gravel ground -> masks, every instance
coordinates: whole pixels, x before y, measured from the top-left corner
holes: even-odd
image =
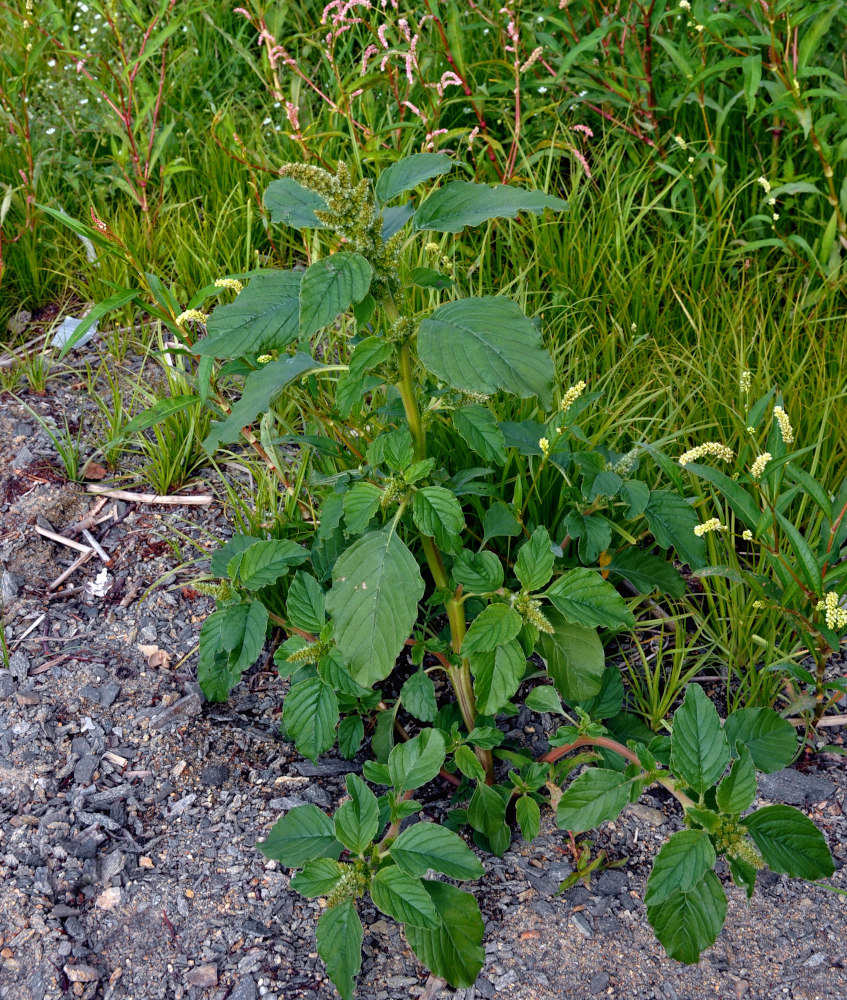
[[[200,627],[213,603],[189,585],[205,563],[179,567],[228,534],[221,506],[169,509],[111,501],[114,517],[93,530],[111,560],[105,596],[93,586],[102,565],[91,559],[66,584],[82,590],[48,600],[46,587],[78,554],[36,534],[34,526],[60,531],[92,510],[94,499],[59,475],[47,438],[23,408],[3,400],[0,418],[0,543],[6,632],[12,651],[12,669],[0,673],[0,1000],[55,1000],[63,997],[189,1000],[328,1000],[335,995],[316,956],[314,931],[319,905],[288,891],[288,874],[253,848],[283,811],[306,802],[333,809],[343,796],[344,774],[362,766],[327,755],[315,765],[300,758],[278,735],[282,687],[273,670],[260,663],[226,706],[205,704],[195,678],[194,652]],[[425,974],[394,924],[365,905],[364,960],[358,995],[366,1000],[458,998],[692,1000],[707,996],[847,1000],[844,897],[776,875],[763,878],[750,904],[731,886],[727,929],[698,966],[689,968],[667,959],[646,923],[643,895],[651,857],[680,822],[672,801],[650,794],[593,837],[594,847],[625,863],[557,896],[558,884],[571,870],[566,837],[548,824],[531,846],[517,838],[502,859],[485,856],[486,874],[474,888],[486,919],[486,964],[474,988],[453,992]],[[805,771],[785,771],[765,780],[762,796],[799,805],[824,829],[838,862],[833,884],[843,887],[847,831],[844,758],[823,757]],[[49,399],[27,400],[43,412],[72,407],[79,394],[51,383]],[[448,802],[448,789],[433,788],[420,817],[439,821]],[[197,546],[173,547],[174,527]]]

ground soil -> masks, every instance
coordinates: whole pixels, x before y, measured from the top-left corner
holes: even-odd
[[[113,517],[92,530],[111,562],[92,559],[52,592],[47,587],[79,554],[38,535],[35,526],[61,532],[93,510],[96,498],[66,479],[47,436],[23,405],[8,396],[0,401],[0,560],[11,670],[0,673],[0,1000],[57,1000],[64,997],[175,1000],[327,1000],[335,995],[315,951],[315,920],[321,905],[290,892],[288,873],[254,849],[281,813],[305,801],[333,810],[343,796],[345,773],[360,770],[364,755],[349,763],[330,754],[312,765],[278,735],[283,685],[265,656],[226,705],[206,705],[195,676],[197,633],[214,604],[191,584],[207,568],[206,553],[229,534],[224,494],[211,474],[184,492],[212,493],[214,502],[202,509],[110,501],[101,511]],[[679,812],[664,794],[650,794],[591,838],[616,866],[558,895],[573,860],[566,836],[547,821],[531,846],[517,836],[503,858],[481,856],[487,873],[474,887],[486,921],[486,963],[474,987],[453,992],[420,968],[397,926],[364,904],[364,960],[358,995],[367,1000],[426,997],[582,1000],[593,996],[648,1000],[698,1000],[702,997],[847,1000],[844,896],[780,876],[764,875],[750,904],[724,877],[730,900],[726,930],[694,968],[667,959],[647,926],[643,898],[650,860],[668,834],[681,826]],[[843,815],[847,782],[842,758],[831,755],[766,779],[761,797],[793,801],[822,826],[839,865],[831,884],[846,888],[847,819]],[[83,405],[71,373],[48,383],[47,395],[21,397],[45,418],[78,420]],[[421,819],[442,820],[451,789],[433,784],[424,798]],[[514,723],[535,739],[540,720],[527,714]]]

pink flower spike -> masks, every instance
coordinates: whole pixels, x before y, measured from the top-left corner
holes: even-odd
[[[590,138],[594,138],[594,134],[592,129],[586,125],[582,124],[578,124],[571,127],[572,131],[576,131],[581,132]]]

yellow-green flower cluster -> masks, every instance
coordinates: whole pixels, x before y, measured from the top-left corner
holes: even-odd
[[[693,530],[695,535],[699,537],[711,532],[728,530],[727,526],[723,525],[717,516],[695,526]]]
[[[272,361],[273,359],[272,355],[268,354],[263,354],[257,357],[257,362],[261,364],[266,364]]]
[[[233,290],[237,294],[243,290],[243,286],[242,282],[236,279],[228,278],[221,278],[214,281],[215,288]]]
[[[680,465],[684,466],[701,458],[707,456],[713,456],[720,459],[725,462],[731,462],[734,458],[734,453],[731,448],[719,442],[709,441],[694,447],[683,453],[678,460]]]
[[[542,453],[545,458],[549,455],[550,449],[550,441],[545,437],[541,437],[538,442],[538,446],[542,452]]]
[[[195,309],[189,309],[177,316],[175,321],[178,326],[182,326],[190,322],[194,322],[202,324],[206,323],[208,319],[207,315],[199,310]]]
[[[764,452],[757,457],[751,466],[750,473],[751,477],[755,480],[759,480],[765,471],[767,464],[771,461],[773,456],[770,452]]]
[[[752,372],[748,370],[743,370],[741,374],[739,382],[741,391],[746,395],[750,392],[752,384]]]
[[[816,610],[824,613],[826,625],[832,630],[837,631],[847,627],[847,608],[841,606],[841,599],[839,594],[834,591],[830,591],[825,596],[816,606]]]
[[[742,533],[742,540],[747,541],[752,541],[754,536],[751,530],[745,529]]]
[[[566,391],[562,399],[560,409],[565,414],[570,408],[580,397],[584,393],[587,383],[583,380],[582,379]]]
[[[779,426],[782,439],[784,443],[789,444],[794,443],[794,432],[787,414],[782,406],[775,406],[773,412]]]

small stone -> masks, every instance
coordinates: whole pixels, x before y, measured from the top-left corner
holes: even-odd
[[[187,973],[186,978],[190,985],[201,987],[212,987],[217,985],[218,981],[218,976],[216,964],[207,964],[193,969]]]
[[[229,768],[225,765],[208,765],[202,769],[200,776],[201,783],[210,787],[221,787],[229,779]]]
[[[99,894],[95,900],[95,904],[98,908],[106,910],[111,909],[120,904],[121,900],[121,889],[118,887],[110,887]]]
[[[17,692],[15,697],[18,704],[24,706],[34,706],[39,704],[41,699],[39,694],[31,691],[29,692]]]
[[[14,694],[16,687],[15,681],[10,672],[4,669],[0,669],[0,698],[4,699],[9,697]]]
[[[32,313],[24,308],[16,312],[8,321],[7,326],[9,333],[15,336],[19,336],[25,331],[32,319]]]
[[[296,762],[292,765],[292,769],[302,776],[309,777],[326,777],[343,775],[361,771],[361,766],[351,762],[329,759],[317,764],[310,762]]]
[[[69,981],[73,983],[85,983],[94,982],[99,979],[99,973],[93,967],[84,964],[74,965],[65,964],[64,971],[67,976]]]
[[[0,601],[7,603],[17,597],[20,587],[20,580],[18,576],[5,570],[0,573]]]
[[[229,997],[228,1000],[257,1000],[257,991],[255,983],[252,976],[248,975],[244,978],[239,980]]]
[[[596,888],[597,893],[602,896],[615,896],[628,887],[628,880],[625,873],[618,870],[611,869],[602,873],[597,883]]]
[[[151,729],[160,729],[184,716],[194,716],[202,713],[202,702],[196,694],[190,694],[181,698],[152,717],[149,724]]]
[[[665,815],[659,810],[646,806],[641,803],[632,803],[627,806],[627,811],[646,824],[655,827],[662,825],[666,820]]]
[[[594,974],[591,978],[589,984],[589,992],[593,995],[601,993],[605,991],[609,985],[610,981],[610,974],[605,971],[601,971]]]
[[[94,685],[90,684],[86,684],[81,688],[79,690],[79,696],[93,702],[99,704],[100,700],[100,690]]]
[[[99,689],[99,702],[104,708],[108,708],[112,706],[120,693],[121,687],[119,684],[113,683],[105,685]]]
[[[579,932],[581,934],[586,938],[593,938],[593,931],[587,919],[580,912],[571,914],[571,921]]]
[[[27,678],[30,664],[28,658],[21,651],[14,651],[9,658],[9,669],[12,676],[18,684],[22,684]]]
[[[759,793],[762,798],[775,802],[799,806],[828,799],[834,794],[836,787],[832,781],[818,775],[801,773],[791,767],[774,773],[761,775],[759,782]]]
[[[153,861],[150,857],[144,856],[139,857],[139,867],[146,869],[154,869],[155,866]]]
[[[802,964],[808,968],[815,968],[822,965],[828,961],[828,955],[824,952],[817,952],[819,953],[814,953]]]
[[[80,759],[74,767],[74,779],[77,784],[82,785],[90,785],[98,766],[99,760],[96,755],[88,754]]]

